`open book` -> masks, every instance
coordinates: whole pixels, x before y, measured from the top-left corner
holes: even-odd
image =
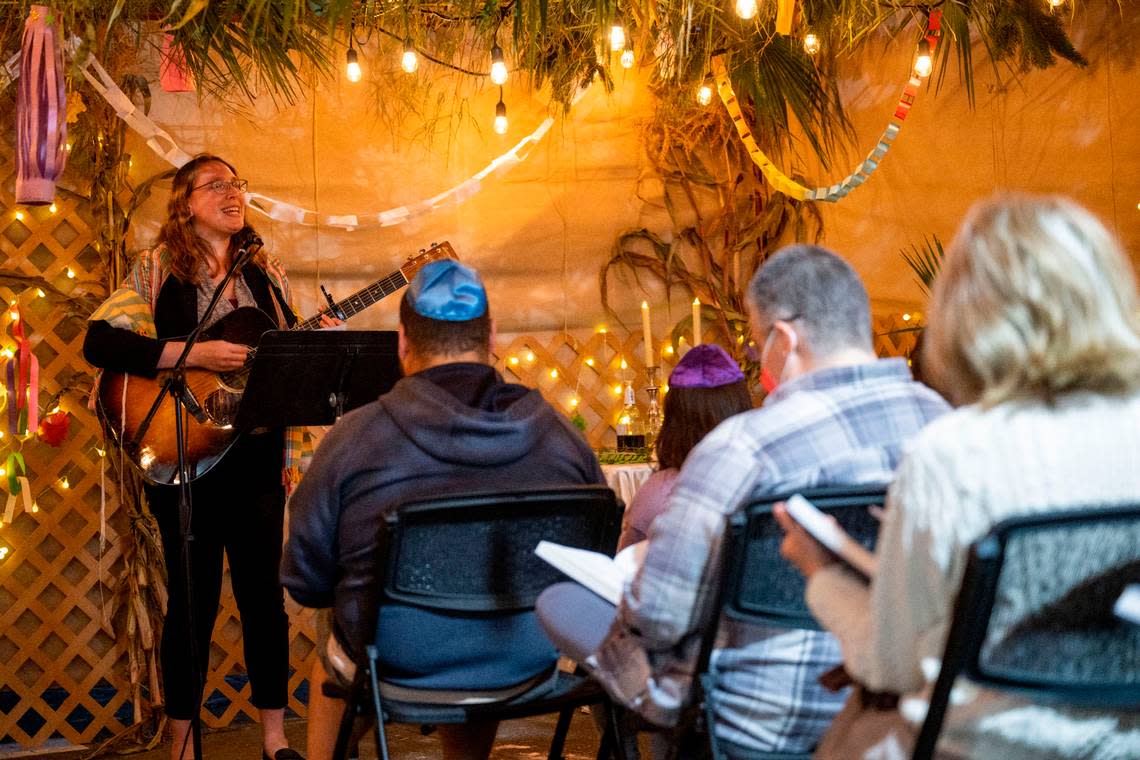
[[[805,531],[856,570],[868,578],[873,578],[877,571],[877,560],[876,556],[854,540],[831,518],[822,512],[801,495],[796,494],[785,502],[787,512]]]
[[[544,541],[539,542],[535,550],[536,555],[615,606],[619,605],[624,586],[633,578],[644,556],[646,541],[624,548],[615,558],[601,553]]]

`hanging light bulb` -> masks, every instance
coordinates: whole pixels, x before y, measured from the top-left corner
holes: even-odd
[[[610,47],[613,52],[621,51],[625,48],[626,40],[625,32],[623,26],[619,23],[615,22],[612,26],[610,32]]]
[[[1047,0],[1048,5],[1052,8],[1058,8],[1064,4],[1066,0]]]
[[[402,68],[405,72],[410,74],[415,72],[418,67],[418,57],[410,38],[405,43],[401,63]]]
[[[819,37],[813,32],[807,32],[804,37],[803,44],[805,52],[809,55],[815,56],[820,51],[821,45]]]
[[[360,81],[362,77],[362,72],[358,57],[357,51],[350,46],[346,54],[346,77],[349,82],[355,83]]]
[[[751,19],[756,16],[758,9],[756,0],[736,0],[735,10],[738,16],[743,19]]]
[[[634,52],[631,48],[627,47],[623,52],[620,59],[621,64],[624,68],[628,69],[633,67],[635,60]]]
[[[932,73],[933,65],[930,43],[925,38],[920,41],[916,58],[914,64],[914,73],[921,78],[926,78]]]
[[[711,102],[713,93],[712,88],[706,81],[699,88],[696,95],[697,102],[702,106],[708,106]]]
[[[508,80],[508,71],[504,59],[503,49],[495,43],[491,50],[491,55],[492,63],[490,71],[490,77],[492,82],[497,85],[502,85]]]
[[[493,125],[494,131],[499,134],[505,134],[508,128],[507,112],[505,104],[500,95],[500,99],[496,106],[496,113]],[[533,353],[528,353],[528,360],[533,362]]]

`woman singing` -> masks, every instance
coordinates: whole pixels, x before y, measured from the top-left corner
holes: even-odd
[[[241,617],[245,662],[252,691],[251,702],[259,709],[266,760],[296,760],[301,755],[288,748],[283,726],[288,674],[288,624],[278,572],[281,555],[285,493],[282,475],[286,432],[279,428],[241,436],[216,467],[192,483],[192,586],[198,672],[204,680],[222,583],[223,553],[228,557],[234,594]],[[167,218],[159,234],[157,246],[140,254],[125,282],[91,317],[84,345],[85,358],[95,366],[115,372],[154,377],[159,369],[172,367],[185,347],[181,339],[195,328],[250,228],[246,225],[245,180],[239,179],[232,165],[216,156],[201,153],[179,169],[174,177]],[[169,599],[161,646],[166,713],[173,723],[173,759],[193,756],[190,720],[201,703],[204,681],[194,685],[179,523],[179,487],[154,484],[146,488],[149,506],[159,525],[167,570]],[[210,319],[211,323],[240,307],[258,307],[283,329],[295,324],[287,279],[279,263],[261,251],[228,284]],[[187,366],[222,372],[244,365],[249,347],[221,340],[198,341],[189,352]],[[155,419],[153,425],[173,425],[173,420]]]

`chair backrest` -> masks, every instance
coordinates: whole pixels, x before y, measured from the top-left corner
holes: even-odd
[[[874,550],[880,522],[870,513],[869,507],[885,505],[885,485],[804,489],[766,496],[749,502],[731,517],[722,547],[720,578],[715,609],[731,619],[797,629],[821,630],[804,601],[805,583],[801,573],[779,555],[783,533],[772,512],[773,505],[799,493],[819,509],[835,518],[852,537],[869,550]],[[716,638],[717,627],[715,619],[703,634],[697,666],[699,674],[706,672]]]
[[[1140,627],[1114,616],[1113,606],[1128,585],[1140,581],[1140,504],[1114,507],[1078,509],[1013,518],[999,523],[971,546],[946,643],[942,667],[932,695],[929,710],[916,745],[914,758],[932,758],[955,679],[963,674],[979,685],[1023,694],[1036,703],[1049,702],[1108,709],[1140,708]]]
[[[870,487],[813,489],[785,493],[752,501],[734,516],[730,528],[733,541],[724,582],[723,611],[730,618],[747,622],[770,624],[790,628],[820,630],[820,626],[808,609],[804,600],[805,582],[801,573],[779,554],[784,534],[771,511],[775,504],[798,492],[823,512],[835,518],[848,534],[867,549],[874,551],[880,523],[869,511],[870,506],[884,506],[886,493],[883,486]]]
[[[386,600],[441,610],[469,612],[521,611],[531,609],[540,591],[563,578],[562,574],[533,553],[540,540],[612,554],[619,534],[622,504],[607,486],[571,486],[556,489],[465,494],[404,502],[387,518],[379,546],[387,571],[383,586]]]

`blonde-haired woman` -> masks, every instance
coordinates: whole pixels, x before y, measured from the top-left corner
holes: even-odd
[[[869,588],[838,565],[783,513],[779,515],[787,533],[782,552],[808,576],[807,601],[816,617],[841,641],[846,669],[858,685],[819,748],[817,758],[908,757],[918,726],[902,716],[921,721],[921,702],[904,699],[902,713],[896,708],[897,696],[920,692],[936,674],[970,544],[1000,520],[1022,514],[1140,501],[1140,326],[1135,279],[1122,250],[1093,215],[1064,198],[1014,195],[993,198],[972,208],[949,250],[932,294],[925,358],[935,385],[961,408],[925,427],[905,454],[890,490],[878,547],[879,569]],[[986,758],[1140,758],[1140,716],[1033,706],[996,693],[983,693],[969,704],[950,709],[939,756]],[[1096,570],[1096,557],[1076,563],[1074,585]],[[1140,560],[1140,535],[1112,537],[1133,548]]]

